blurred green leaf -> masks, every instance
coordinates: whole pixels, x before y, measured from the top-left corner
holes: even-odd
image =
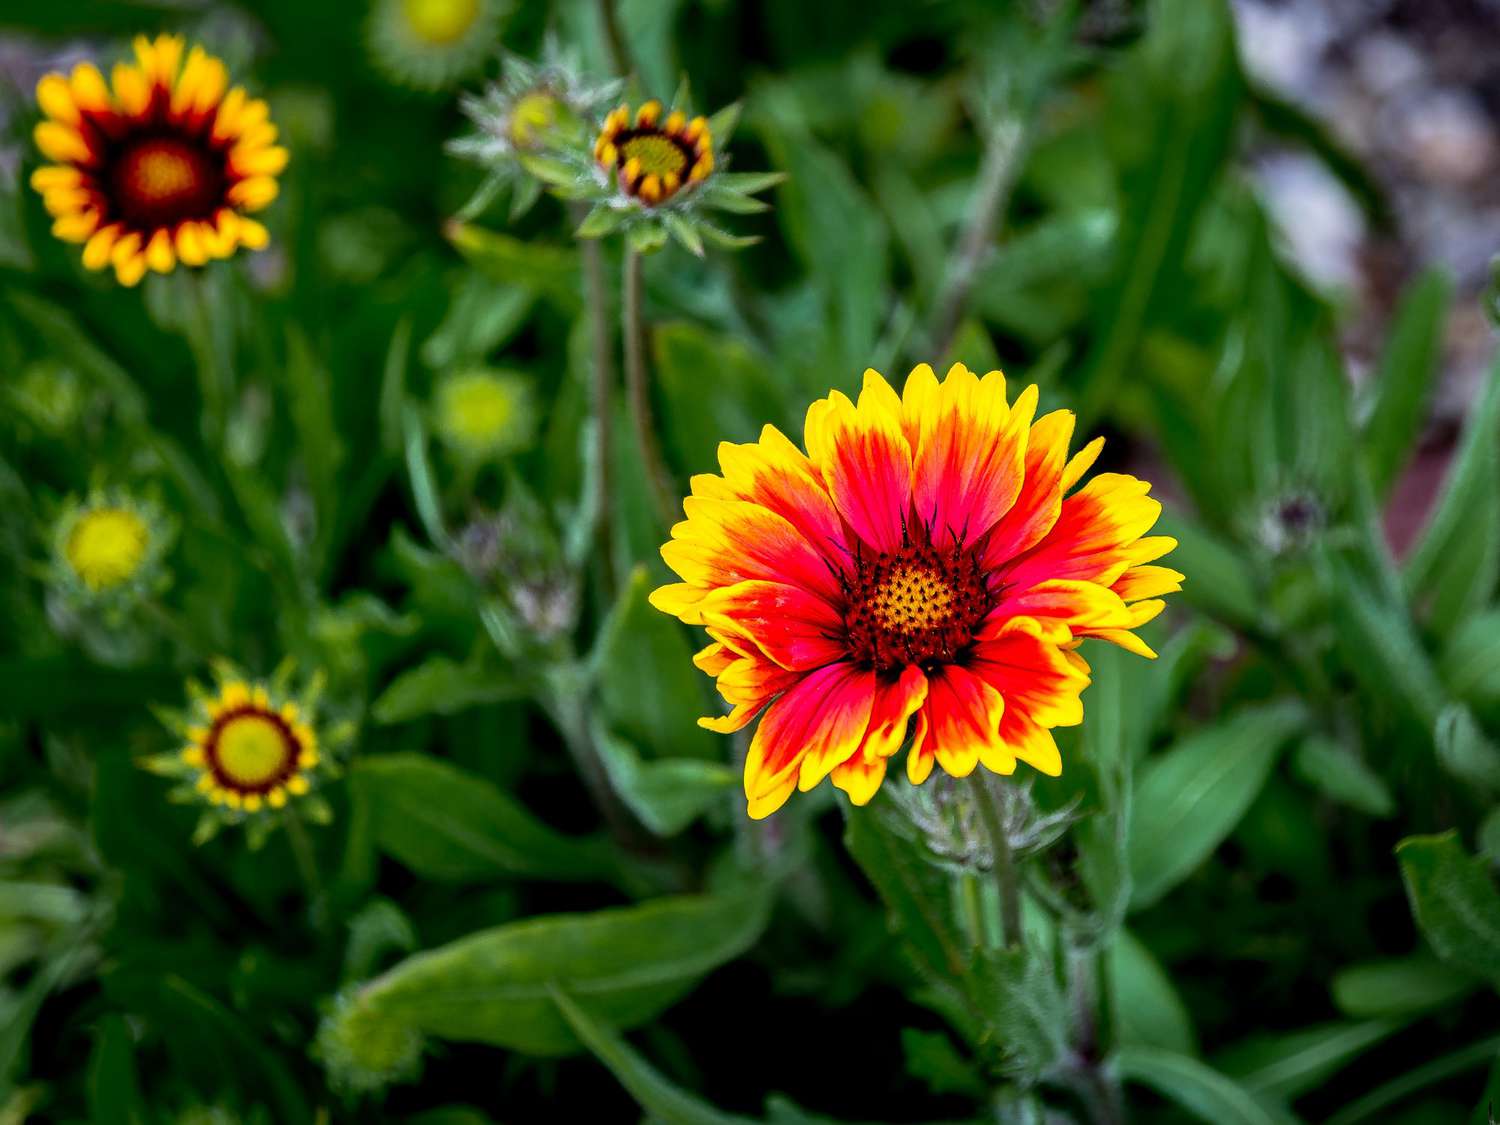
[[[1227,837],[1262,787],[1283,745],[1303,721],[1300,708],[1290,702],[1248,709],[1225,721],[1190,734],[1165,753],[1147,761],[1139,781],[1132,810],[1129,851],[1134,890],[1132,905],[1136,910],[1151,905],[1197,868]]]
[[[1189,1056],[1197,1054],[1196,1036],[1188,1013],[1169,976],[1147,948],[1127,930],[1119,929],[1107,951],[1103,977],[1110,991],[1108,1009],[1115,1017],[1115,1035],[1121,1044],[1155,1047]]]
[[[612,868],[609,852],[600,842],[563,836],[537,820],[521,804],[486,781],[442,761],[415,754],[391,754],[363,759],[350,770],[350,779],[367,801],[376,844],[423,877],[467,882],[505,874],[557,879],[587,879],[604,877]]]
[[[978,1099],[986,1095],[986,1085],[971,1063],[961,1055],[948,1035],[942,1032],[931,1032],[905,1027],[900,1035],[908,1073],[922,1080],[934,1094],[955,1093]]]
[[[518,286],[546,297],[567,313],[576,310],[581,304],[578,254],[576,250],[487,230],[468,224],[452,222],[445,229],[445,233],[456,249],[477,268],[495,280]]]
[[[675,464],[688,471],[716,470],[716,452],[720,441],[749,442],[757,440],[763,425],[782,423],[782,397],[768,370],[767,361],[742,342],[685,322],[658,325],[652,332],[657,378],[663,403],[662,420],[664,438]],[[705,395],[703,381],[707,372],[712,372],[714,393]]]
[[[1293,770],[1305,781],[1333,800],[1374,817],[1389,817],[1395,813],[1395,802],[1386,783],[1353,751],[1323,735],[1314,732],[1300,743],[1293,758]]]
[[[1443,653],[1440,665],[1444,681],[1454,695],[1470,703],[1481,704],[1500,704],[1500,610],[1490,610],[1465,619],[1455,630]]]
[[[760,892],[671,898],[590,913],[537,917],[480,932],[405,960],[360,990],[359,1004],[387,1021],[443,1038],[482,1042],[535,1055],[563,1055],[579,1051],[581,1042],[557,1008],[550,990],[560,988],[589,1005],[591,1011],[621,1030],[644,1022],[691,990],[702,975],[745,952],[758,938],[766,920],[767,900]]]
[[[1456,966],[1500,982],[1500,897],[1484,861],[1469,857],[1459,844],[1456,830],[1440,835],[1407,837],[1396,848],[1408,899],[1424,936],[1440,958]]]
[[[141,1094],[137,1072],[134,1043],[129,1026],[122,1016],[116,1014],[105,1017],[96,1029],[94,1047],[90,1057],[88,1082],[90,1119],[95,1125],[146,1125],[151,1121]]]
[[[1331,991],[1335,1004],[1348,1016],[1361,1018],[1421,1015],[1446,1005],[1472,991],[1479,984],[1472,975],[1425,956],[1415,956],[1366,962],[1345,967],[1336,973],[1331,983]]]
[[[1400,1029],[1402,1024],[1397,1020],[1377,1019],[1354,1023],[1342,1022],[1325,1024],[1285,1033],[1260,1034],[1245,1043],[1230,1047],[1214,1060],[1220,1068],[1251,1092],[1289,1102],[1316,1088],[1330,1076]]]
[[[1187,1056],[1149,1046],[1126,1046],[1115,1057],[1116,1068],[1124,1080],[1144,1083],[1178,1104],[1209,1125],[1290,1125],[1297,1119],[1268,1099],[1260,1099],[1219,1072]]]
[[[1258,627],[1265,615],[1263,603],[1243,554],[1195,522],[1172,512],[1166,512],[1153,533],[1173,536],[1178,540],[1178,546],[1166,562],[1190,577],[1180,596],[1191,604],[1227,624],[1244,627]]]
[[[558,1010],[576,1036],[610,1071],[653,1120],[669,1125],[749,1125],[751,1119],[723,1113],[669,1081],[637,1052],[611,1027],[595,1018],[559,987],[549,990]]]
[[[627,742],[602,729],[595,738],[612,788],[642,823],[657,836],[666,837],[677,834],[710,809],[723,806],[728,795],[737,788],[738,773],[726,764],[698,759],[666,758],[646,760]]]
[[[1496,364],[1471,412],[1426,528],[1406,559],[1403,578],[1414,602],[1429,605],[1433,626],[1443,633],[1488,602],[1494,593],[1500,569],[1500,479],[1500,363]]]
[[[644,565],[633,569],[601,631],[591,661],[599,680],[601,711],[612,728],[653,757],[712,761],[720,758],[721,740],[697,724],[697,718],[709,712],[705,688],[706,680],[692,663],[693,650],[680,623],[651,606],[647,600],[652,584]]]
[[[422,663],[399,674],[372,704],[371,713],[377,724],[397,724],[432,715],[452,715],[474,707],[525,697],[528,688],[503,670],[477,663],[458,664],[449,657],[438,655],[426,658]]]
[[[1375,495],[1385,497],[1411,455],[1426,420],[1433,378],[1438,368],[1446,318],[1453,288],[1446,274],[1431,269],[1406,290],[1371,381],[1371,397],[1361,443]]]

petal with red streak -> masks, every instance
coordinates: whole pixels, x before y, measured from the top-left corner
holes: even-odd
[[[837,510],[859,538],[875,551],[892,552],[901,548],[906,532],[912,485],[912,454],[901,428],[899,399],[882,377],[875,371],[867,371],[857,407],[839,391],[812,404],[807,413],[806,438],[809,455],[824,480]]]
[[[782,801],[800,777],[807,777],[805,762],[813,762],[809,770],[822,776],[855,753],[866,731],[872,707],[874,674],[841,662],[809,673],[767,708],[752,740],[745,766],[744,783],[753,818],[770,814],[780,803],[765,805],[779,795]]]
[[[1001,694],[981,677],[959,665],[946,665],[929,674],[927,696],[918,715],[917,729],[908,758],[908,776],[918,783],[930,773],[933,759],[951,776],[964,777],[973,771],[982,752],[999,743],[999,728],[1005,705]]]
[[[793,586],[775,582],[746,581],[711,592],[699,606],[703,623],[744,636],[781,667],[791,670],[809,670],[838,660],[847,655],[842,637],[843,619],[825,601]]]

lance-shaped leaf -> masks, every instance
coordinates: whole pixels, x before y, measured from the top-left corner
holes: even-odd
[[[1424,935],[1439,958],[1494,981],[1500,981],[1500,897],[1483,861],[1470,857],[1459,844],[1455,830],[1441,835],[1410,837],[1402,841],[1396,849],[1410,905]]]

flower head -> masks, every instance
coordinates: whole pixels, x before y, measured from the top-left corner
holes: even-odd
[[[136,285],[148,268],[165,274],[177,265],[200,266],[212,259],[230,257],[239,245],[258,250],[268,243],[267,229],[249,215],[268,206],[277,194],[277,177],[288,161],[287,150],[278,146],[266,103],[230,85],[225,64],[196,45],[185,56],[182,38],[164,35],[155,40],[135,39],[135,61],[115,64],[109,85],[93,63],[79,63],[68,76],[52,72],[38,82],[37,98],[46,119],[37,125],[34,138],[43,155],[54,163],[36,169],[30,180],[54,218],[53,233],[64,241],[83,244],[83,264],[94,271],[112,265],[121,284]]]
[[[1001,372],[978,376],[956,364],[941,383],[924,364],[913,371],[899,396],[879,373],[867,371],[857,404],[838,391],[812,404],[806,417],[806,454],[772,426],[753,444],[719,446],[722,476],[698,475],[662,557],[683,580],[653,592],[655,606],[707,631],[712,642],[694,658],[731,706],[730,714],[699,720],[711,730],[736,731],[760,717],[744,769],[750,816],[764,817],[782,805],[794,788],[810,789],[828,776],[859,805],[871,798],[912,727],[906,769],[913,784],[925,781],[936,764],[959,778],[979,767],[1009,775],[1020,761],[1055,777],[1063,766],[1051,729],[1080,722],[1089,666],[1075,649],[1085,637],[1104,638],[1142,655],[1155,655],[1132,631],[1157,615],[1184,576],[1151,562],[1176,547],[1172,538],[1146,536],[1161,510],[1145,482],[1123,474],[1103,473],[1074,491],[1102,448],[1102,438],[1067,456],[1075,419],[1065,410],[1034,419],[1038,392],[1030,386],[1010,403]]]
[[[660,101],[646,101],[633,115],[629,105],[621,105],[608,115],[594,144],[594,158],[604,172],[615,177],[621,191],[648,207],[655,207],[683,191],[690,191],[703,181],[714,168],[714,142],[707,118],[698,116],[688,120],[684,113],[674,110],[663,119]]]
[[[118,490],[96,490],[83,499],[68,499],[53,526],[50,572],[54,585],[69,602],[81,608],[91,608],[120,612],[144,595],[158,590],[166,578],[163,561],[176,531],[155,502]]]
[[[499,458],[523,448],[530,439],[534,426],[534,413],[529,385],[523,377],[514,373],[484,368],[472,368],[453,373],[445,377],[437,388],[434,405],[436,431],[445,444],[460,458],[472,464]]]
[[[541,184],[526,167],[526,160],[580,141],[583,121],[592,118],[617,91],[621,82],[586,83],[576,60],[549,38],[540,63],[507,53],[503,55],[501,80],[488,84],[481,94],[462,96],[459,107],[475,126],[472,132],[447,143],[448,152],[484,166],[487,179],[460,213],[465,218],[478,213],[505,183],[514,183],[516,190],[511,209],[513,218],[524,212],[539,196]]]
[[[369,29],[370,46],[377,66],[394,82],[417,89],[434,90],[448,87],[477,71],[497,46],[501,21],[509,8],[507,0],[376,0]]]
[[[209,806],[208,814],[200,826],[200,837],[211,834],[222,823],[265,819],[299,799],[308,798],[329,767],[324,751],[324,741],[340,742],[348,735],[340,728],[321,739],[314,722],[321,685],[317,678],[300,693],[290,690],[291,667],[288,663],[266,682],[247,679],[230,666],[218,666],[212,690],[195,683],[189,685],[190,706],[185,713],[163,714],[164,721],[183,741],[178,751],[149,759],[145,764],[154,771],[178,778],[183,784],[173,793],[177,799],[201,801]],[[326,819],[326,808],[320,803],[310,811],[315,819]]]

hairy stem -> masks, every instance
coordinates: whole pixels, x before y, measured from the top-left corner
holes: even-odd
[[[642,317],[642,270],[640,254],[627,246],[624,258],[623,285],[623,323],[626,387],[630,415],[642,458],[652,500],[663,527],[669,528],[677,519],[679,495],[663,458],[651,408]]]
[[[288,808],[283,818],[296,865],[305,887],[309,901],[309,910],[315,927],[321,930],[328,925],[327,900],[318,870],[312,843],[300,815],[294,808]]]
[[[613,413],[613,392],[615,376],[608,298],[600,242],[595,239],[580,239],[587,303],[589,310],[592,353],[592,397],[595,416],[594,449],[594,479],[592,483],[594,530],[605,602],[612,600],[616,586],[611,525],[611,474]]]
[[[611,60],[615,73],[621,77],[626,77],[633,71],[634,66],[627,43],[622,32],[616,8],[615,0],[599,0],[600,15]]]
[[[1023,134],[1020,124],[1012,119],[1002,119],[992,127],[987,138],[977,186],[970,213],[935,309],[927,335],[929,357],[932,362],[941,361],[952,347],[983,259],[993,240],[996,226],[1020,163],[1018,158]]]
[[[1022,933],[1019,888],[1015,864],[999,803],[983,772],[976,768],[971,782],[981,819],[990,843],[993,860],[993,873],[998,888],[1000,907],[1001,941],[1005,948],[1012,948],[1020,943]]]

